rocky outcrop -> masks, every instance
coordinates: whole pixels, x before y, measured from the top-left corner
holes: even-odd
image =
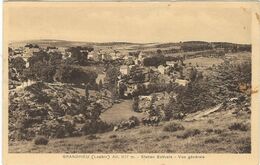
[[[22,90],[15,91],[15,90],[9,92],[9,140],[29,140],[33,139],[37,135],[42,135],[53,138],[60,138],[72,136],[78,136],[82,134],[82,128],[84,124],[87,120],[96,121],[94,120],[99,120],[99,116],[103,109],[108,105],[103,106],[102,103],[97,103],[94,98],[90,99],[86,99],[84,96],[80,95],[78,91],[68,85],[64,85],[60,84],[58,85],[43,83],[38,82],[30,86],[26,87]]]

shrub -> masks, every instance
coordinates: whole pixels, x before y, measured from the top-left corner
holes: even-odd
[[[213,124],[214,122],[212,119],[208,120],[207,124],[208,123],[209,124]]]
[[[185,129],[184,126],[180,125],[182,124],[171,122],[173,123],[170,123],[165,126],[164,125],[163,131],[172,132],[174,132],[180,130],[184,130]]]
[[[214,129],[214,133],[219,134],[223,133],[223,130],[221,129]]]
[[[135,116],[131,116],[129,119],[129,120],[133,120],[135,122],[135,126],[141,125],[140,124],[140,123],[139,119]]]
[[[134,97],[133,99],[132,110],[136,112],[139,112],[139,101],[138,97]]]
[[[116,135],[110,135],[109,138],[116,138],[118,136]]]
[[[240,122],[240,123],[235,122],[237,123],[232,123],[228,128],[231,130],[236,130],[245,131],[249,130],[249,126],[247,124],[243,123]]]
[[[65,127],[59,126],[61,127],[58,127],[54,135],[55,138],[64,138],[66,133]]]
[[[179,135],[177,135],[177,139],[178,138],[186,139],[186,138],[194,136],[199,134],[202,132],[198,129],[188,129],[190,130],[186,130],[183,134]]]
[[[107,124],[107,123],[100,120],[87,120],[85,124],[84,124],[82,128],[83,132],[85,135],[97,133],[102,133],[113,130],[113,125]]]
[[[238,147],[240,148],[239,149],[241,153],[251,153],[251,138],[247,137],[247,138],[242,139],[237,142],[243,146]]]
[[[98,139],[100,138],[95,135],[90,135],[86,138],[90,140]]]
[[[169,136],[165,135],[159,137],[163,140],[166,139],[169,139]]]
[[[47,145],[49,141],[46,137],[42,136],[37,136],[39,137],[36,137],[34,141],[35,145]]]
[[[214,130],[211,128],[207,128],[206,131],[208,133],[212,133]]]
[[[147,134],[152,132],[152,130],[148,129],[143,129],[139,131],[139,134]]]
[[[213,138],[209,138],[204,141],[206,143],[219,143],[221,141],[219,139],[212,137]]]
[[[56,138],[62,138],[67,137],[74,136],[75,130],[76,132],[75,125],[70,122],[65,122],[67,123],[59,124],[59,125],[54,127],[55,132],[53,136]]]

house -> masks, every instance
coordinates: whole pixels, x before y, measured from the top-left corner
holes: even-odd
[[[111,55],[106,53],[102,54],[102,60],[107,61],[111,61],[113,59]]]
[[[126,65],[122,65],[120,68],[120,70],[121,74],[126,75],[128,75],[130,71],[129,66]]]
[[[46,47],[47,53],[51,53],[58,52],[58,48],[54,47],[49,46],[51,47],[49,47],[48,45],[47,49]]]
[[[165,74],[166,72],[166,67],[162,66],[164,65],[160,65],[158,66],[158,70],[161,74]]]
[[[136,65],[140,65],[141,63],[138,59],[134,59],[134,64]]]
[[[99,84],[100,80],[104,85],[104,81],[106,76],[105,74],[98,74],[97,78],[96,79],[96,83]]]
[[[142,65],[143,64],[143,60],[144,60],[146,55],[142,52],[141,51],[138,55],[138,56],[134,61],[135,65]]]
[[[31,47],[25,47],[24,52],[24,56],[29,57],[33,55],[33,53],[40,52],[40,48],[39,47],[35,47],[29,48]]]
[[[173,71],[169,74],[173,77],[180,77],[181,75],[180,76],[180,72],[176,71]]]
[[[147,88],[150,84],[150,82],[147,82],[143,83],[143,85]]]
[[[115,52],[111,52],[110,54],[109,52],[109,56],[111,56],[112,60],[116,60],[117,58],[116,53]]]
[[[89,52],[87,58],[90,60],[94,60],[95,58],[95,53],[96,52],[93,51]]]
[[[186,86],[189,82],[188,80],[180,79],[176,79],[175,82],[182,86]]]
[[[167,83],[168,83],[172,82],[172,78],[170,76],[161,74],[158,76],[158,82],[160,83],[164,83],[162,84]]]
[[[147,100],[151,101],[152,100],[152,96],[151,95],[145,96],[141,96],[143,95],[139,96],[138,95],[139,100]]]
[[[147,96],[138,96],[138,98],[139,102],[138,107],[140,111],[144,112],[150,109],[150,108],[152,97],[151,95]]]
[[[167,66],[159,65],[158,68],[157,68],[159,73],[164,74],[168,74],[170,70],[170,66]]]
[[[141,51],[138,55],[138,60],[141,61],[145,58],[145,54],[142,52]]]
[[[25,67],[26,65],[26,68],[29,68],[29,63],[28,58],[23,58],[23,59],[26,63]]]
[[[63,60],[71,57],[72,53],[66,50],[64,54],[62,54],[62,58]]]
[[[124,60],[128,60],[131,56],[130,56],[127,54],[125,54],[123,58]]]
[[[17,56],[22,56],[23,52],[23,50],[18,48],[16,49],[15,49],[10,53]]]
[[[177,64],[179,63],[176,61],[166,61],[166,65],[169,66],[173,67]]]
[[[62,55],[63,57],[66,53],[66,49],[68,48],[64,47],[58,47],[58,53],[59,51]]]
[[[133,94],[138,88],[136,84],[128,84],[126,88],[126,92],[125,90],[124,95],[127,97],[134,95]]]

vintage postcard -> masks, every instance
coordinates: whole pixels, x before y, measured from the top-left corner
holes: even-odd
[[[4,165],[10,165],[87,164],[156,164],[161,165],[184,164],[215,164],[233,165],[246,164],[255,165],[259,163],[259,131],[260,35],[260,4],[255,2],[111,2],[4,2],[4,9],[4,146]]]

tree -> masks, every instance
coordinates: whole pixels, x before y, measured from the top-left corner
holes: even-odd
[[[25,47],[27,47],[31,49],[32,48],[39,48],[39,47],[36,43],[35,45],[31,44],[26,44]]]
[[[156,100],[156,95],[152,95],[152,98],[150,103],[150,107],[149,116],[159,116],[160,114],[159,110],[157,109],[157,105],[155,104]]]
[[[106,81],[111,85],[109,86],[114,86],[116,84],[118,77],[120,74],[120,72],[118,68],[113,66],[111,66],[107,69],[106,74],[106,78],[105,76]]]
[[[120,98],[124,98],[125,97],[124,94],[127,89],[127,86],[123,83],[122,82],[119,86],[119,94]]]
[[[165,65],[166,61],[164,57],[165,56],[159,55],[158,56],[154,56],[146,58],[143,60],[144,66],[153,66],[158,67],[160,65]]]
[[[97,75],[95,72],[88,70],[84,70],[80,68],[75,67],[68,65],[61,65],[57,70],[55,76],[56,80],[60,82],[67,83],[71,83],[79,85],[83,83],[87,84],[88,83],[90,84],[88,85],[93,85],[96,83],[95,81],[97,77]]]
[[[136,82],[143,82],[145,79],[145,75],[142,73],[140,73],[136,72],[138,73],[134,72],[130,75],[132,76],[132,80]]]
[[[134,97],[133,99],[132,110],[136,112],[139,112],[139,98],[138,97]]]
[[[157,53],[158,55],[162,55],[162,50],[161,49],[157,49]]]
[[[179,104],[177,104],[177,102],[175,98],[173,97],[171,97],[169,103],[165,106],[164,111],[164,120],[168,121],[169,120],[173,118],[174,114],[176,114],[180,112],[181,111],[183,111],[183,109],[181,109],[181,105]]]
[[[28,58],[28,60],[30,68],[34,67],[34,65],[38,62],[45,63],[43,64],[48,64],[50,57],[50,55],[43,51],[38,51],[40,52],[34,52],[32,56]]]
[[[11,68],[12,67],[15,68],[20,75],[26,67],[26,63],[23,59],[22,57],[15,57],[17,58],[13,58],[11,59],[9,64]]]
[[[85,87],[85,94],[86,102],[88,102],[89,98],[89,86],[88,83]]]
[[[53,52],[55,53],[50,53],[50,64],[53,65],[60,65],[62,62],[62,54],[57,52]]]
[[[54,76],[56,72],[56,66],[50,65],[46,65],[48,66],[42,66],[41,68],[38,72],[38,76],[40,79],[41,80],[45,82],[49,82],[50,83],[54,81]]]
[[[137,84],[137,89],[134,95],[135,95],[137,96],[142,95],[146,93],[146,89],[145,85],[141,84]]]
[[[85,53],[82,53],[80,47],[72,47],[67,50],[71,53],[71,55],[72,61],[76,61],[74,62],[77,63],[81,65],[86,63],[87,61],[87,55],[89,54]]]
[[[78,46],[76,47],[70,47],[67,51],[71,53],[71,57],[70,61],[72,62],[73,61],[74,63],[78,63],[80,65],[86,65],[88,62],[88,53],[94,50],[94,48],[89,46],[85,47]]]
[[[102,80],[100,80],[98,85],[98,89],[100,90],[104,87],[103,86]]]
[[[197,77],[198,72],[197,69],[193,68],[190,70],[190,72],[189,77],[190,81],[195,81]]]

